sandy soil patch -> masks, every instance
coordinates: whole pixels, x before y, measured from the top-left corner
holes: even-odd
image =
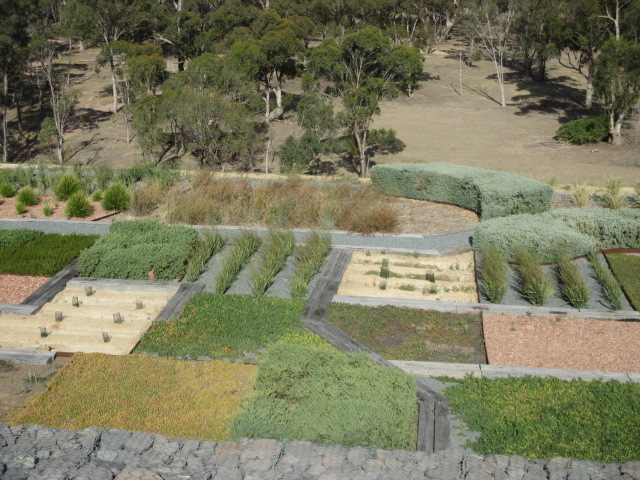
[[[21,215],[17,213],[15,207],[17,200],[16,196],[9,198],[0,198],[0,218],[13,218],[17,219],[24,218],[53,219],[68,219],[65,210],[67,201],[58,201],[52,196],[41,196],[37,205],[27,207],[25,214]],[[92,205],[93,213],[89,216],[81,220],[94,220],[109,215],[114,212],[109,212],[104,209],[99,202],[93,202],[90,197],[88,202]],[[53,214],[47,217],[44,213],[44,209],[48,204],[53,210]]]
[[[52,277],[42,276],[16,275],[0,274],[0,303],[20,304],[34,292],[48,281]]]
[[[489,364],[528,367],[623,372],[640,372],[640,323],[636,322],[601,321],[555,317],[521,317],[505,315],[491,315],[485,314],[483,318],[485,343]]]
[[[472,252],[442,257],[433,257],[377,253],[357,251],[353,255],[338,291],[338,295],[381,297],[462,302],[478,302],[474,271],[474,258]],[[380,276],[383,259],[388,259],[390,274],[388,279]]]

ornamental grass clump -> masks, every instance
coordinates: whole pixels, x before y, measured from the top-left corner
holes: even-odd
[[[54,193],[57,199],[61,201],[66,201],[75,193],[82,190],[82,182],[78,178],[78,177],[72,174],[64,174],[60,179],[54,188]]]
[[[262,240],[255,234],[247,231],[243,231],[233,237],[230,249],[227,254],[222,263],[220,272],[216,280],[216,284],[214,288],[214,293],[219,294],[224,294],[232,285],[241,271],[260,246]]]
[[[604,205],[608,208],[615,210],[617,210],[624,207],[626,202],[625,196],[621,193],[622,183],[622,178],[610,177],[604,181],[604,187],[606,192],[602,198]]]
[[[312,232],[307,238],[306,243],[295,248],[295,270],[294,275],[291,281],[291,295],[294,297],[304,297],[307,291],[308,285],[311,280],[320,270],[325,260],[331,249],[331,236],[327,233]]]
[[[586,207],[589,199],[588,187],[584,184],[573,183],[573,190],[571,198],[574,204],[578,207]]]
[[[227,239],[216,230],[207,230],[205,234],[204,238],[199,238],[194,248],[188,263],[185,278],[189,282],[193,282],[197,280],[199,276],[205,269],[210,258],[221,250],[226,243]]]
[[[559,251],[556,267],[560,288],[563,298],[573,307],[579,309],[587,307],[590,297],[590,293],[576,263],[569,259],[564,251]]]
[[[101,206],[108,211],[124,211],[128,209],[131,198],[125,186],[121,183],[113,183],[103,194]]]
[[[68,218],[85,218],[91,215],[93,211],[93,208],[89,202],[84,192],[80,190],[72,194],[69,198],[66,205],[65,213]]]
[[[521,296],[535,306],[542,306],[555,294],[555,289],[550,279],[542,268],[536,255],[526,250],[518,250],[515,254],[520,281]]]
[[[19,191],[17,198],[17,202],[21,202],[26,206],[31,206],[36,205],[39,199],[38,194],[30,187],[24,187]]]
[[[622,292],[619,284],[609,270],[603,265],[595,251],[590,251],[587,256],[592,268],[594,277],[597,280],[601,287],[604,295],[611,307],[616,310],[622,309]]]
[[[8,182],[4,182],[0,184],[0,195],[4,198],[8,198],[12,197],[15,193],[15,190],[14,185]]]
[[[479,275],[482,287],[482,294],[492,303],[497,304],[501,302],[508,288],[507,278],[508,270],[508,264],[506,259],[502,253],[494,246],[488,245],[480,250],[480,256]]]
[[[257,296],[264,295],[273,282],[275,277],[284,267],[289,256],[293,250],[295,242],[294,236],[291,231],[270,231],[259,252],[259,260],[252,273],[250,282],[251,286],[252,294]]]

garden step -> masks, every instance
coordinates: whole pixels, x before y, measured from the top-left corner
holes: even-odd
[[[62,311],[64,317],[75,318],[81,317],[94,318],[112,318],[112,314],[119,313],[126,319],[128,318],[147,319],[153,320],[163,308],[163,305],[150,305],[144,304],[144,308],[140,309],[135,309],[135,304],[127,308],[123,305],[115,305],[87,306],[82,304],[78,307],[72,307],[71,305],[49,304],[39,311],[36,316],[46,318],[50,317],[53,319],[56,311]]]
[[[14,363],[42,365],[52,363],[55,358],[56,354],[55,352],[22,348],[16,349],[0,348],[0,360]]]
[[[117,355],[124,355],[130,353],[139,340],[139,335],[123,334],[115,332],[110,329],[104,329],[109,335],[109,342],[104,342],[101,332],[67,332],[53,331],[46,337],[40,337],[40,330],[28,329],[16,329],[3,336],[0,347],[12,349],[33,349],[38,350],[46,346],[56,351],[63,352],[107,353]]]
[[[113,313],[118,313],[110,311],[105,313],[70,311],[63,311],[63,320],[60,322],[55,322],[55,312],[45,312],[32,316],[4,315],[0,316],[0,326],[4,327],[17,328],[24,326],[47,326],[48,328],[59,329],[74,325],[78,329],[90,329],[103,328],[110,325],[131,326],[137,331],[146,330],[155,317],[155,314],[139,314],[137,315],[121,313],[123,320],[123,324],[115,324],[113,317]]]

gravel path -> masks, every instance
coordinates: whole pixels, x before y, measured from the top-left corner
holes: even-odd
[[[19,304],[26,299],[40,287],[46,283],[51,278],[46,276],[14,275],[4,274],[0,274],[0,303]]]
[[[640,372],[640,322],[603,321],[554,317],[521,317],[506,315],[492,315],[484,313],[483,318],[484,337],[489,364],[528,367],[620,372]]]
[[[300,441],[248,440],[214,442],[184,439],[159,435],[116,430],[87,429],[78,431],[54,429],[36,426],[5,426],[0,423],[0,478],[7,480],[24,480],[28,479],[151,480],[205,479],[210,480],[410,480],[414,479],[467,480],[501,479],[528,480],[640,480],[640,462],[603,464],[559,458],[543,461],[528,461],[522,457],[501,455],[481,456],[469,450],[452,449],[432,454],[394,450],[373,449],[360,447],[322,446]]]

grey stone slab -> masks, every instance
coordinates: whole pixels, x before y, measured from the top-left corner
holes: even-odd
[[[627,373],[628,376],[630,381],[636,383],[640,383],[640,373]]]
[[[0,314],[2,313],[22,315],[31,315],[35,313],[40,307],[33,305],[19,305],[4,303],[0,303]]]
[[[611,372],[602,372],[575,370],[567,370],[523,367],[516,367],[492,365],[480,365],[482,377],[487,378],[497,378],[520,377],[528,375],[539,377],[552,377],[565,380],[582,379],[587,381],[596,380],[602,380],[607,381],[612,380],[616,380],[624,383],[629,381],[629,377],[627,373]]]
[[[11,349],[0,348],[0,360],[16,363],[27,364],[51,364],[55,358],[56,354],[54,351],[31,350]]]
[[[400,361],[396,360],[390,360],[391,363],[404,371],[415,375],[427,377],[447,376],[454,378],[463,378],[468,375],[481,378],[481,370],[479,364],[463,364],[439,362]]]

